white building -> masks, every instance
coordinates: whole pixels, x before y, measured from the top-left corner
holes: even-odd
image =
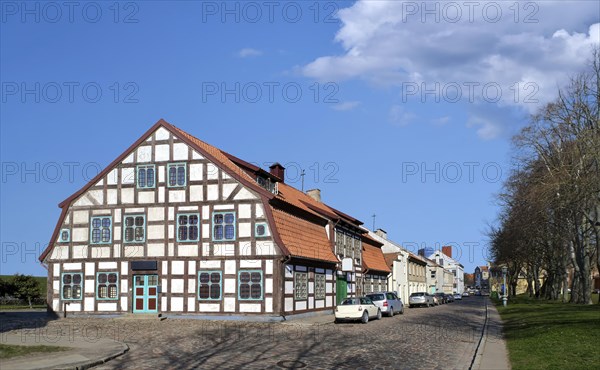
[[[442,267],[451,271],[454,277],[454,280],[452,288],[453,292],[462,294],[464,291],[464,266],[454,259],[452,257],[452,246],[444,246],[441,251],[439,250],[436,251],[428,257],[430,259],[442,266]]]

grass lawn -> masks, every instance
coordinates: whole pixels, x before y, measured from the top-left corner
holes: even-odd
[[[9,345],[4,344],[0,344],[0,359],[5,359],[13,357],[22,356],[32,354],[54,352],[63,351],[70,349],[66,347],[48,346],[40,345],[31,346]]]
[[[7,310],[28,310],[30,309],[29,305],[0,305],[0,311]],[[35,304],[31,306],[34,309],[47,309],[46,305],[35,305]]]
[[[497,301],[497,307],[504,323],[504,330],[507,341],[510,361],[513,369],[587,369],[596,368],[600,362],[600,306],[596,304],[590,306],[540,301],[524,296],[509,299],[507,308],[503,307],[501,301]],[[596,294],[595,301],[598,299]]]

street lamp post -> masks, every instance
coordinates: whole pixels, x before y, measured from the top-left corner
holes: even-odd
[[[503,293],[504,293],[502,298],[503,302],[503,306],[506,307],[507,305],[507,289],[506,282],[507,270],[508,270],[507,266],[503,266],[502,268],[503,278]]]

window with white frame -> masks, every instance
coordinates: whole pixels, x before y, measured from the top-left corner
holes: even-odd
[[[68,229],[61,229],[60,232],[59,238],[59,242],[63,243],[70,242],[70,230]]]
[[[263,278],[261,270],[243,270],[238,272],[238,298],[241,300],[261,300],[263,292]]]
[[[90,242],[93,244],[107,244],[111,243],[112,239],[112,216],[100,216],[91,218],[90,237]]]
[[[144,215],[125,215],[123,221],[123,239],[125,243],[140,243],[145,241],[145,230],[146,224]]]
[[[255,236],[258,237],[266,237],[270,235],[267,223],[261,222],[263,223],[256,223],[255,228]]]
[[[97,274],[96,285],[97,299],[106,300],[118,300],[118,272],[99,272]]]
[[[306,300],[308,297],[308,274],[305,272],[300,272],[296,271],[294,274],[294,294],[296,300]]]
[[[324,299],[326,296],[326,275],[324,274],[316,273],[315,276],[315,299]]]
[[[61,298],[64,300],[81,300],[82,296],[82,273],[79,272],[75,273],[62,273],[62,281]]]
[[[192,214],[177,214],[177,242],[195,242],[199,241],[199,213],[194,213]]]
[[[213,241],[235,240],[235,212],[213,212],[213,233],[212,237]]]
[[[198,274],[198,300],[221,300],[222,284],[222,275],[221,271],[200,271]]]
[[[167,165],[168,181],[168,187],[182,187],[186,185],[186,163],[175,163]]]
[[[155,165],[137,165],[137,189],[150,189],[155,187],[156,177]]]

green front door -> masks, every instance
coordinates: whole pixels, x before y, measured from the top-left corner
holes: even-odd
[[[135,275],[134,280],[133,313],[153,313],[158,312],[158,275]]]
[[[347,297],[347,283],[345,275],[339,276],[338,274],[337,278],[336,291],[336,305],[339,305],[342,301],[344,299]]]

